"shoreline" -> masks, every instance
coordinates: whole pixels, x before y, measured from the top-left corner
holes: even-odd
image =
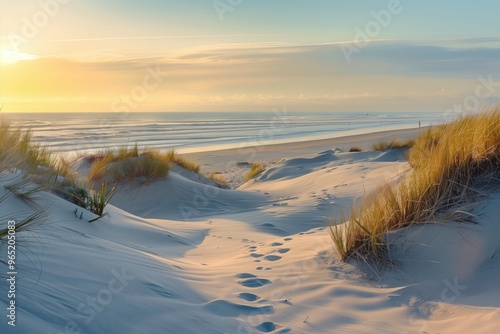
[[[389,141],[395,139],[406,139],[415,138],[421,133],[430,128],[430,126],[426,126],[421,128],[407,129],[389,130],[322,139],[300,140],[293,142],[270,144],[258,145],[250,146],[189,153],[181,153],[187,158],[198,162],[207,167],[217,170],[223,169],[238,162],[251,162],[255,161],[268,162],[275,162],[285,158],[290,158],[312,154],[336,148],[348,151],[351,146],[358,146],[364,150],[371,150],[372,145],[380,141]]]

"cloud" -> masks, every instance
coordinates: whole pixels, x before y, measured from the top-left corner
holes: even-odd
[[[405,110],[442,108],[474,92],[478,77],[492,74],[495,79],[500,76],[500,50],[496,39],[463,39],[452,43],[432,41],[418,44],[407,41],[372,41],[354,55],[351,63],[347,63],[340,46],[348,46],[350,42],[303,45],[271,43],[245,44],[230,44],[195,48],[164,57],[136,58],[111,55],[99,58],[99,52],[93,57],[79,59],[78,55],[44,58],[16,63],[3,68],[2,91],[6,98],[19,100],[56,101],[55,97],[63,97],[65,104],[72,99],[84,108],[106,111],[113,99],[128,93],[141,83],[148,68],[159,68],[166,80],[139,107],[144,110],[251,110],[276,105],[285,105],[303,110]]]

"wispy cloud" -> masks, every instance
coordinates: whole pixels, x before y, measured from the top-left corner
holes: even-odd
[[[168,79],[140,106],[147,110],[262,110],[279,104],[303,110],[427,110],[445,109],[469,94],[473,94],[479,76],[493,75],[495,79],[500,77],[500,49],[492,39],[485,48],[484,43],[477,45],[478,39],[468,39],[452,46],[433,42],[416,44],[406,41],[373,41],[361,51],[351,63],[345,62],[339,43],[308,44],[260,43],[230,44],[188,49],[170,56],[141,58],[118,56],[99,58],[97,52],[95,58],[84,57],[86,61],[79,61],[77,57],[52,57],[22,62],[6,67],[2,74],[10,81],[3,91],[8,97],[27,100],[64,96],[101,111],[109,107],[109,101],[128,92],[141,82],[147,67],[159,67],[164,74],[168,73]],[[18,73],[41,73],[37,76],[24,77]],[[51,77],[51,85],[44,84],[47,77]],[[84,102],[80,96],[88,97]]]
[[[283,36],[279,34],[222,34],[220,35],[177,35],[155,36],[137,36],[115,37],[95,37],[83,38],[61,39],[51,39],[41,40],[41,42],[49,42],[53,43],[64,42],[72,42],[95,41],[113,41],[126,40],[151,40],[174,39],[193,39],[204,38],[237,37],[253,37],[276,36]]]

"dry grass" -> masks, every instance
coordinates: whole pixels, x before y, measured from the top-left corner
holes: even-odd
[[[387,248],[385,237],[387,232],[413,225],[438,221],[452,212],[462,212],[462,215],[454,215],[455,219],[462,218],[466,220],[471,218],[460,210],[460,206],[467,206],[484,187],[490,186],[490,182],[500,176],[500,106],[482,114],[465,117],[450,124],[437,127],[430,130],[418,137],[409,155],[409,161],[413,169],[407,178],[395,186],[387,184],[381,187],[371,196],[364,200],[360,207],[352,209],[350,216],[345,225],[341,226],[345,217],[329,220],[330,234],[339,255],[343,260],[353,257],[379,262],[386,260]]]
[[[212,180],[218,183],[223,185],[227,185],[227,181],[225,177],[222,174],[218,173],[214,172],[216,171],[211,171],[207,177]]]
[[[198,163],[188,160],[179,155],[174,151],[163,153],[157,150],[149,149],[139,149],[136,145],[130,148],[121,148],[117,151],[109,150],[99,154],[94,154],[87,159],[92,166],[87,180],[91,183],[103,181],[112,182],[117,182],[140,179],[144,179],[148,182],[167,176],[171,168],[171,164],[174,163],[184,168],[198,174],[200,167]]]
[[[362,148],[358,146],[352,146],[351,148],[350,146],[349,152],[362,152]]]
[[[181,156],[173,150],[172,150],[167,153],[167,154],[169,161],[178,165],[186,169],[195,173],[199,173],[200,169],[200,164],[194,161],[189,160]]]
[[[1,216],[6,204],[4,202],[9,195],[13,195],[31,205],[35,204],[32,195],[41,190],[49,188],[48,181],[53,180],[56,173],[57,164],[53,162],[50,152],[46,149],[32,142],[32,133],[10,125],[10,123],[4,119],[0,119],[0,172],[5,171],[21,170],[24,177],[5,186],[6,191],[4,195],[0,198],[0,220],[6,223],[11,217]],[[45,216],[44,210],[39,209],[31,215],[15,224],[15,231],[18,232],[29,229],[33,224],[37,224],[42,221]],[[4,242],[9,233],[9,227],[0,228],[0,242]],[[45,184],[31,182],[36,179],[40,179],[43,174],[46,174],[44,178]]]
[[[0,163],[3,169],[9,169],[16,168],[32,172],[35,172],[39,166],[53,167],[53,163],[51,157],[51,153],[46,149],[32,142],[32,133],[28,130],[26,131],[16,127],[11,126],[9,122],[4,119],[0,119]]]
[[[265,169],[262,163],[258,162],[253,162],[249,171],[246,175],[244,179],[244,182],[246,182],[250,180],[256,176],[257,175],[263,172]]]
[[[143,178],[149,182],[153,180],[167,176],[170,169],[170,160],[168,154],[163,154],[158,151],[150,150],[139,151],[136,145],[130,149],[126,148],[122,148],[117,151],[107,151],[99,155],[94,155],[95,158],[88,176],[88,181],[92,184],[103,181],[112,182],[118,182],[138,179]]]
[[[406,149],[411,148],[415,145],[415,141],[414,139],[410,139],[404,140],[397,139],[393,140],[389,141],[391,142],[382,141],[373,145],[372,148],[375,151],[382,151],[388,149]]]

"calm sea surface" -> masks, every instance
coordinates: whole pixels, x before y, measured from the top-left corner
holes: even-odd
[[[54,153],[83,152],[93,152],[108,148],[113,148],[136,144],[159,149],[175,149],[180,152],[192,152],[216,149],[303,140],[325,138],[385,130],[417,127],[420,120],[422,126],[442,123],[446,121],[442,113],[372,113],[306,112],[299,113],[280,110],[266,113],[230,113],[226,112],[214,113],[152,113],[146,112],[124,113],[3,113],[10,122],[33,130],[34,141],[50,147]]]

